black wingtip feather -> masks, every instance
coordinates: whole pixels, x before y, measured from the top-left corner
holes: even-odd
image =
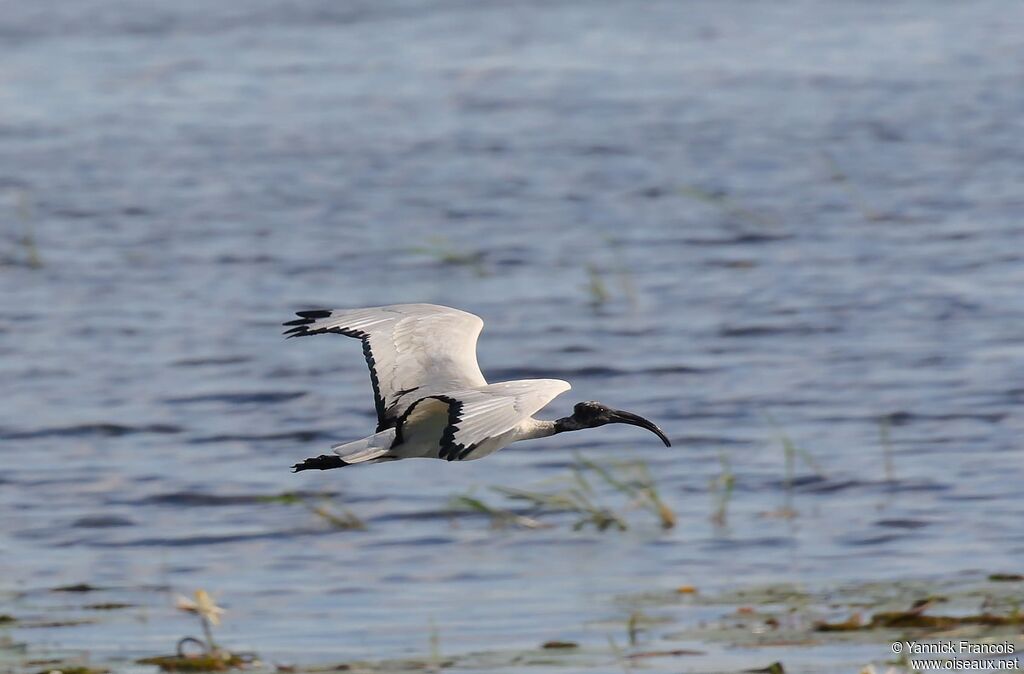
[[[309,327],[319,319],[331,317],[332,312],[328,310],[307,310],[296,312],[300,318],[294,319],[283,323],[282,325],[291,328],[282,334],[292,337],[303,336],[316,333],[310,332]]]

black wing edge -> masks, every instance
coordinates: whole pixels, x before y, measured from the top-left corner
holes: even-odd
[[[329,331],[324,329],[318,330],[310,330],[309,326],[313,324],[319,319],[327,318],[332,315],[332,311],[328,310],[308,310],[296,312],[300,318],[285,322],[281,325],[291,328],[283,333],[289,338],[324,333]]]
[[[318,320],[328,318],[334,313],[329,310],[318,309],[295,312],[300,318],[283,323],[282,326],[293,326],[283,333],[288,338],[330,333],[343,335],[348,337],[360,339],[362,343],[364,357],[369,369],[374,398],[375,409],[378,420],[377,433],[395,425],[395,420],[386,418],[386,405],[380,392],[380,387],[376,364],[370,345],[368,334],[362,331],[338,327],[309,329]]]
[[[455,442],[454,436],[462,419],[463,403],[449,396],[442,395],[429,396],[448,404],[448,422],[442,434],[438,458],[449,461],[463,460],[478,447],[479,443],[467,445]]]
[[[454,441],[454,435],[458,428],[458,424],[461,420],[461,416],[463,405],[461,401],[446,395],[431,395],[414,401],[397,420],[395,424],[396,435],[393,447],[399,446],[404,440],[404,429],[407,420],[420,403],[425,400],[432,399],[440,401],[448,406],[448,419],[441,438],[438,458],[450,461],[460,460],[477,446],[467,447]]]

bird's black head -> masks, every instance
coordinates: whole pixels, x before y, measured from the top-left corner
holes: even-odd
[[[666,446],[671,446],[669,439],[661,429],[651,421],[632,413],[620,410],[616,410],[596,401],[586,401],[575,404],[573,415],[559,420],[556,424],[557,430],[577,430],[585,428],[593,428],[613,423],[620,423],[632,425],[647,429],[658,436]]]
[[[597,427],[611,422],[614,412],[611,408],[596,401],[585,401],[577,403],[574,407],[573,417],[586,427]]]

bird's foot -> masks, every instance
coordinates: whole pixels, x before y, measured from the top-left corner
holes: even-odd
[[[337,455],[320,455],[320,456],[306,459],[302,462],[294,465],[292,472],[298,472],[311,469],[324,470],[343,467],[349,465]]]

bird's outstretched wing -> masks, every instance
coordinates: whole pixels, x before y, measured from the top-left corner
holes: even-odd
[[[378,432],[395,425],[402,413],[415,401],[429,395],[486,385],[476,359],[476,342],[483,325],[482,319],[470,313],[442,306],[427,304],[403,304],[379,307],[347,310],[318,310],[297,312],[300,318],[283,324],[292,327],[284,333],[292,337],[329,333],[335,333],[360,339],[371,376],[378,419]]]
[[[422,406],[424,414],[437,413],[431,409],[440,403],[447,404],[448,422],[442,434],[439,458],[450,460],[463,460],[483,442],[513,429],[523,421],[537,412],[557,396],[571,388],[569,383],[561,380],[547,379],[538,379],[497,383],[464,390],[457,390],[419,400],[407,411],[398,427],[398,432],[401,436],[403,425],[414,421]]]

